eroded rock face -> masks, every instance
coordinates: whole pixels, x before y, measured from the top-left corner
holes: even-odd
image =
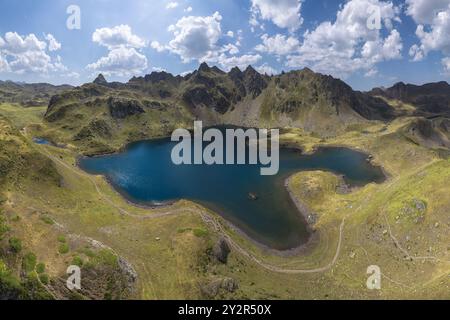
[[[210,108],[221,114],[225,113],[233,108],[237,102],[241,101],[244,97],[248,96],[253,99],[259,96],[268,85],[268,78],[260,74],[253,68],[249,66],[243,73],[239,68],[235,67],[228,74],[215,67],[210,68],[206,63],[203,63],[198,70],[185,80],[188,81],[189,85],[182,96],[185,103],[194,108],[202,106]]]
[[[105,120],[101,119],[95,119],[90,123],[86,126],[81,129],[78,134],[75,135],[74,138],[75,141],[98,137],[105,138],[110,138],[111,136],[111,130],[110,126]]]
[[[269,92],[265,97],[264,107],[272,116],[276,117],[280,114],[286,115],[295,120],[302,114],[314,114],[318,117],[310,121],[306,120],[304,126],[311,130],[318,132],[324,129],[320,125],[322,119],[336,121],[343,121],[343,119],[356,119],[358,115],[363,118],[369,120],[378,120],[385,121],[395,118],[395,110],[380,98],[374,97],[354,90],[344,82],[329,76],[316,73],[306,68],[305,69],[291,72],[272,77],[273,80],[268,88]],[[327,133],[331,132],[329,127],[326,128]]]
[[[237,101],[241,100],[242,98],[243,97],[247,95],[247,90],[244,84],[244,75],[239,68],[235,67],[228,73],[228,75],[233,82],[236,87],[236,90],[238,94]]]
[[[440,114],[450,115],[450,85],[444,81],[441,82],[431,83],[419,86],[417,85],[407,84],[400,82],[389,88],[377,88],[372,90],[369,94],[385,97],[391,99],[399,100],[412,105],[417,109],[416,113],[421,115]]]
[[[450,135],[448,130],[449,124],[447,119],[442,119],[430,120],[422,118],[423,119],[417,119],[410,123],[407,127],[405,131],[406,136],[415,142],[421,145],[432,148],[450,148]]]
[[[247,89],[248,93],[252,95],[252,99],[258,97],[267,86],[267,83],[262,75],[257,72],[253,67],[249,66],[243,73],[245,86]]]
[[[120,269],[125,277],[127,281],[125,282],[126,284],[126,288],[129,292],[133,292],[135,288],[135,286],[138,276],[137,272],[135,270],[131,264],[126,260],[121,257],[118,260],[118,264]]]
[[[229,245],[227,241],[223,238],[221,238],[216,244],[213,248],[213,254],[216,259],[220,262],[224,264],[226,264],[228,259],[228,255],[230,254],[231,250]]]
[[[200,106],[207,107],[213,109],[218,112],[223,114],[230,108],[231,102],[219,90],[210,91],[205,87],[199,87],[186,91],[183,96],[183,100],[191,106],[195,108]]]
[[[115,119],[124,119],[130,116],[138,114],[144,113],[143,105],[138,100],[126,99],[116,98],[112,97],[108,99],[108,106],[111,116]]]
[[[219,279],[216,279],[208,283],[201,286],[201,291],[203,295],[210,299],[215,298],[220,294],[223,293],[227,294],[236,292],[239,288],[239,286],[238,281],[232,278],[223,278]]]

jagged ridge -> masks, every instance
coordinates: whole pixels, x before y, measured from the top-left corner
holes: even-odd
[[[395,117],[395,111],[381,99],[354,90],[342,81],[329,76],[315,73],[308,69],[286,73],[276,76],[261,75],[251,65],[243,71],[236,67],[228,73],[202,62],[199,69],[185,76],[175,76],[166,72],[154,72],[143,77],[133,77],[128,83],[108,82],[103,75],[99,75],[95,81],[53,96],[50,100],[45,120],[69,131],[75,140],[92,139],[96,138],[95,127],[99,128],[98,137],[115,137],[115,132],[127,132],[136,140],[135,131],[139,132],[138,136],[145,137],[151,134],[148,127],[152,127],[151,136],[157,131],[161,135],[169,133],[170,129],[181,123],[192,123],[192,119],[202,119],[210,125],[225,123],[238,125],[267,126],[291,126],[298,127],[324,135],[344,130],[347,125],[373,120],[389,121]],[[107,123],[108,125],[95,126],[99,123]]]

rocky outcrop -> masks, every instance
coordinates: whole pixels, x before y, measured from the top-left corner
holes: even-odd
[[[134,268],[133,267],[128,261],[121,257],[119,257],[118,262],[118,266],[126,280],[125,282],[126,290],[131,293],[134,292],[135,286],[137,281],[138,275]]]
[[[435,119],[431,120],[423,118],[419,118],[414,120],[404,128],[403,133],[404,131],[405,136],[415,143],[430,148],[450,148],[450,120],[444,118],[440,119]]]
[[[217,112],[223,114],[230,108],[231,102],[224,96],[216,91],[212,92],[208,90],[204,87],[198,87],[187,90],[183,95],[183,101],[193,108],[202,107],[206,107],[216,111]]]
[[[241,70],[237,67],[233,67],[235,68],[232,68],[228,74],[228,75],[233,82],[236,87],[236,90],[238,94],[238,99],[236,100],[240,100],[247,95],[247,90],[244,84],[244,75]]]
[[[220,263],[226,264],[228,260],[228,255],[230,254],[231,250],[229,245],[225,238],[221,238],[215,245],[213,248],[213,254],[217,261],[222,262]]]
[[[74,140],[76,141],[94,138],[102,138],[106,139],[111,137],[111,130],[112,130],[109,124],[103,119],[95,119],[86,126],[84,127],[75,135]]]
[[[247,90],[247,91],[252,97],[254,99],[259,96],[262,92],[267,86],[267,83],[263,76],[256,71],[252,66],[248,66],[248,67],[244,72],[243,74],[244,84]]]
[[[108,107],[112,118],[117,119],[124,119],[130,116],[140,114],[145,112],[144,107],[140,101],[131,99],[118,98],[114,97],[110,97],[108,100]]]
[[[247,96],[253,99],[259,96],[267,86],[266,78],[249,66],[243,73],[239,68],[235,67],[228,74],[215,67],[210,68],[206,63],[202,63],[199,69],[192,74],[187,81],[189,84],[182,96],[185,103],[194,108],[201,106],[210,108],[221,114],[223,114],[233,109],[234,105]]]
[[[211,281],[208,283],[201,285],[200,289],[203,295],[207,298],[211,299],[215,298],[221,294],[230,294],[236,292],[239,288],[238,281],[232,278],[220,278]]]

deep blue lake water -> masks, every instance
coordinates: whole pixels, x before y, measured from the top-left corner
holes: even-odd
[[[360,186],[373,182],[381,182],[385,178],[381,168],[375,167],[366,161],[367,155],[346,148],[323,148],[311,155],[303,155],[294,149],[280,149],[280,172],[275,176],[261,176],[259,165],[174,165],[171,160],[171,151],[175,144],[168,139],[157,140],[132,143],[122,153],[97,157],[80,159],[79,164],[82,169],[93,174],[101,174],[107,177],[114,187],[127,198],[135,203],[152,205],[180,199],[188,199],[199,203],[217,212],[257,242],[277,250],[285,250],[297,247],[308,240],[309,234],[305,220],[298,211],[284,185],[285,179],[296,172],[307,170],[322,169],[344,175],[348,184]],[[249,199],[249,192],[258,195],[257,201]]]

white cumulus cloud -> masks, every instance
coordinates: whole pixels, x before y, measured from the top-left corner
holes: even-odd
[[[9,65],[5,57],[3,57],[0,53],[0,72],[9,72],[10,70]]]
[[[192,61],[205,62],[218,65],[224,69],[228,70],[235,66],[246,67],[259,61],[262,57],[259,55],[249,54],[237,56],[240,51],[239,46],[242,39],[242,32],[240,29],[236,35],[232,32],[222,33],[221,23],[222,17],[218,11],[210,16],[190,16],[184,17],[177,21],[176,24],[169,26],[168,30],[173,33],[173,39],[166,45],[162,44],[157,41],[151,42],[150,46],[158,52],[168,51],[178,55],[185,64]],[[221,40],[229,39],[236,36],[236,43],[221,43]]]
[[[48,47],[49,51],[55,51],[60,50],[62,46],[61,43],[58,42],[52,34],[47,34],[46,33],[45,38],[48,42]]]
[[[36,51],[36,52],[45,50],[47,46],[45,42],[38,39],[34,34],[30,34],[22,37],[18,33],[14,32],[7,32],[5,35],[5,41],[3,41],[2,48],[7,53],[12,55],[24,53],[25,52]]]
[[[397,30],[393,29],[393,21],[399,21],[400,9],[391,2],[376,0],[350,0],[338,11],[335,22],[326,21],[319,24],[315,30],[305,32],[304,41],[296,54],[289,55],[287,65],[291,67],[311,67],[316,71],[334,75],[340,77],[345,77],[356,71],[374,72],[375,64],[383,61],[401,58],[402,40]],[[371,17],[371,11],[367,8],[378,8],[381,16],[381,25],[390,31],[389,35],[384,38],[380,30],[369,28],[368,23]]]
[[[442,64],[444,68],[445,73],[449,76],[450,76],[450,57],[445,57],[447,58],[442,59]]]
[[[179,5],[179,3],[177,2],[170,2],[166,5],[166,9],[174,9],[178,7]]]
[[[217,57],[211,60],[210,61],[210,62],[214,62],[219,64],[225,71],[228,71],[237,66],[238,68],[242,70],[246,69],[249,65],[253,65],[259,62],[262,58],[262,56],[258,54],[255,55],[249,54],[244,55],[240,56],[228,56],[224,54],[222,54]]]
[[[28,73],[35,73],[46,74],[50,72],[66,71],[67,69],[63,64],[61,59],[59,56],[54,59],[47,53],[47,48],[50,52],[57,47],[61,48],[59,43],[50,43],[48,47],[46,42],[38,39],[36,35],[32,34],[22,36],[15,32],[7,32],[4,37],[4,39],[0,37],[0,70],[10,72],[21,74]]]
[[[269,65],[270,64],[265,63],[255,68],[259,73],[264,74],[271,75],[275,75],[279,73],[278,70],[277,70]]]
[[[298,50],[300,45],[299,40],[294,37],[288,37],[284,35],[278,34],[270,38],[267,34],[261,35],[262,44],[256,46],[255,50],[266,53],[278,55],[278,56],[285,55],[292,53]]]
[[[276,26],[294,31],[298,29],[303,24],[303,19],[300,14],[302,2],[302,0],[251,0],[251,11],[252,15],[250,21],[253,26],[259,25],[259,19],[272,21]]]
[[[129,76],[141,73],[146,69],[147,69],[148,63],[146,56],[140,53],[134,48],[128,48],[124,46],[120,46],[122,47],[115,48],[110,51],[107,56],[101,58],[96,62],[88,65],[87,69],[92,71],[104,73],[106,75],[125,76]]]
[[[217,50],[218,46],[217,43],[222,34],[221,25],[222,16],[217,11],[213,15],[204,17],[200,16],[189,16],[181,18],[176,24],[169,27],[169,31],[173,33],[174,37],[169,43],[167,49],[174,53],[178,54],[185,63],[189,62],[193,60],[201,60],[210,55]]]
[[[407,14],[411,15],[411,16],[417,24],[416,34],[420,42],[420,43],[413,45],[408,52],[414,61],[419,61],[426,57],[430,51],[441,51],[444,55],[449,56],[450,54],[450,0],[432,0],[428,1],[418,0],[407,0]]]
[[[406,13],[412,17],[416,23],[421,24],[431,24],[438,13],[447,9],[450,3],[450,0],[406,0],[406,6],[407,4]]]
[[[106,75],[119,76],[124,77],[139,74],[145,71],[148,66],[148,61],[146,56],[138,50],[146,46],[145,40],[132,33],[131,28],[127,25],[121,25],[111,28],[104,28],[98,29],[93,33],[92,40],[100,45],[107,47],[109,51],[107,55],[101,58],[97,61],[85,67],[89,70],[103,73]]]
[[[132,33],[131,27],[127,25],[120,25],[112,28],[102,28],[95,30],[92,36],[92,40],[100,45],[104,46],[110,49],[117,48],[123,46],[131,48],[142,48],[146,46],[145,40]]]
[[[157,41],[152,41],[150,45],[150,46],[158,52],[162,52],[166,50],[167,48],[163,45]]]

